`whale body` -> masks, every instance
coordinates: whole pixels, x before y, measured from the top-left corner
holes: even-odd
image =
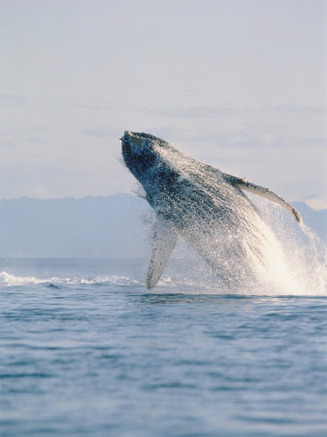
[[[227,174],[218,169],[203,163],[183,153],[163,140],[150,134],[125,131],[122,139],[122,153],[125,164],[144,188],[147,200],[156,213],[156,222],[154,227],[151,259],[145,283],[150,290],[156,285],[170,257],[179,236],[183,237],[210,266],[221,281],[229,287],[237,286],[251,275],[256,275],[252,265],[265,262],[262,249],[266,239],[263,221],[255,206],[244,193],[244,191],[252,192],[280,205],[293,214],[296,220],[301,224],[301,215],[283,199],[268,189],[251,183],[244,179]]]

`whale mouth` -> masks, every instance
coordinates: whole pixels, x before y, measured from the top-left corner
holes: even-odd
[[[133,159],[137,158],[137,156],[141,154],[147,149],[151,146],[151,142],[158,139],[153,135],[141,132],[137,132],[125,131],[123,136],[119,139],[122,141],[122,152],[126,165],[130,164]]]
[[[121,139],[121,140],[128,139],[146,139],[157,140],[158,138],[151,134],[146,133],[142,132],[137,132],[125,131],[123,136]]]

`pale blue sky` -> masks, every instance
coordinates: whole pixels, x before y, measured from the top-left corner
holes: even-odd
[[[291,201],[318,198],[327,203],[326,174],[327,127],[327,2],[322,0],[18,0],[0,0],[1,8],[0,38],[3,69],[0,96],[1,113],[0,148],[0,199],[23,196],[52,197],[103,195],[132,190],[136,183],[120,162],[120,137],[124,129],[149,132],[162,137],[189,154],[229,172],[270,188]]]

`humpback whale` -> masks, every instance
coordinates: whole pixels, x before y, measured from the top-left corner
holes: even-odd
[[[266,242],[265,226],[258,210],[245,193],[247,191],[263,197],[283,207],[294,216],[297,222],[301,223],[301,216],[288,202],[268,189],[231,175],[186,155],[163,140],[151,134],[126,131],[121,139],[123,159],[127,167],[143,187],[146,194],[146,199],[155,212],[156,216],[153,235],[151,259],[146,279],[147,288],[152,289],[157,284],[175,246],[179,235],[183,237],[209,265],[221,281],[230,288],[243,283],[250,275],[255,276],[254,264],[265,263],[262,248]]]

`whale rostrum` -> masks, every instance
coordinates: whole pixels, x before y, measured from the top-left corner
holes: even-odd
[[[264,263],[263,248],[266,242],[265,229],[262,219],[256,208],[246,195],[244,190],[260,196],[281,206],[294,216],[298,223],[302,222],[300,214],[285,200],[268,189],[249,182],[245,179],[227,174],[218,169],[203,163],[183,153],[163,140],[150,134],[125,131],[122,139],[122,153],[125,164],[145,190],[147,200],[157,214],[152,244],[152,254],[145,285],[150,289],[157,284],[175,246],[179,235],[183,237],[211,267],[222,282],[229,287],[234,287],[250,275],[255,275],[252,266],[256,263]]]

